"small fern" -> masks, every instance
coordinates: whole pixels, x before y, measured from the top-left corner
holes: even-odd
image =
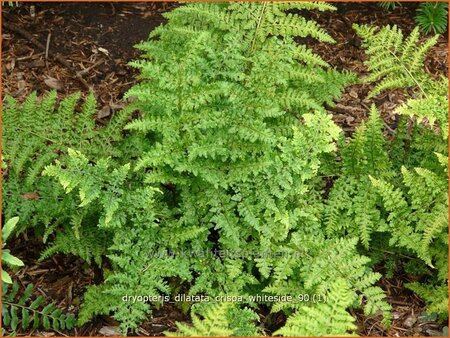
[[[4,172],[2,195],[3,211],[7,219],[20,214],[20,220],[17,229],[19,233],[27,227],[35,227],[36,232],[42,231],[43,226],[53,229],[71,222],[71,215],[76,213],[76,206],[71,199],[64,196],[62,189],[49,178],[41,175],[43,169],[55,160],[64,158],[67,148],[71,147],[82,151],[93,156],[118,155],[121,151],[111,145],[116,141],[121,139],[120,116],[113,118],[113,123],[104,128],[96,128],[94,117],[96,106],[96,101],[94,95],[90,93],[78,109],[77,105],[80,98],[79,92],[65,98],[57,105],[57,93],[53,90],[40,100],[34,92],[21,104],[8,95],[2,111],[2,152],[5,167]],[[17,135],[26,135],[26,137],[17,137]]]
[[[36,297],[32,296],[33,288],[33,284],[28,284],[23,293],[20,293],[20,286],[15,280],[10,288],[8,284],[2,283],[2,320],[3,328],[10,335],[16,335],[19,330],[25,330],[30,329],[34,330],[41,328],[48,330],[69,330],[73,328],[76,323],[74,314],[66,314],[53,303],[45,304],[45,298],[40,295]]]

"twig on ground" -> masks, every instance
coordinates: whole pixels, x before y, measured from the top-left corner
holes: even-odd
[[[49,45],[50,45],[51,33],[49,33],[47,37],[46,47],[45,52],[45,59],[48,59]]]
[[[11,31],[15,32],[19,34],[23,37],[29,40],[35,46],[43,51],[47,50],[46,46],[39,42],[33,35],[26,31],[20,28],[13,24],[3,20],[2,22],[2,26]],[[81,74],[79,74],[69,62],[59,54],[57,54],[52,56],[54,59],[69,69],[79,81],[86,89],[91,90],[91,88]],[[47,41],[49,42],[49,38]]]

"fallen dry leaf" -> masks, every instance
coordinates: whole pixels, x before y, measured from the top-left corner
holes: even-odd
[[[118,327],[114,326],[103,326],[99,331],[99,333],[105,336],[120,336],[121,334],[121,333]]]

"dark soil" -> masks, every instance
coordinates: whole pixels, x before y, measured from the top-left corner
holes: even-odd
[[[48,3],[22,4],[17,8],[5,8],[3,19],[33,34],[39,42],[45,46],[50,33],[49,58],[45,59],[45,52],[38,49],[26,39],[14,32],[3,28],[2,67],[3,93],[22,99],[32,91],[42,94],[53,88],[45,83],[45,79],[52,78],[57,80],[58,92],[63,95],[79,91],[86,92],[86,90],[68,69],[53,59],[53,55],[60,54],[79,72],[84,72],[83,76],[97,97],[100,106],[120,103],[124,93],[135,83],[137,72],[126,64],[138,58],[139,52],[133,46],[147,39],[149,32],[166,21],[161,14],[176,5],[169,3]],[[34,17],[29,13],[34,11]]]
[[[45,46],[51,33],[48,55],[14,31],[2,28],[2,93],[23,100],[31,91],[36,91],[39,95],[56,88],[61,97],[79,90],[85,95],[88,90],[75,76],[74,72],[52,58],[58,53],[78,72],[82,72],[83,78],[98,98],[99,119],[109,116],[101,112],[112,112],[124,105],[123,95],[137,80],[137,72],[126,64],[138,58],[140,53],[132,46],[146,39],[151,30],[165,22],[161,14],[175,7],[177,3],[21,3],[19,7],[3,6],[3,19],[30,33]],[[334,67],[353,71],[360,77],[365,75],[367,71],[364,65],[365,55],[352,28],[352,23],[368,23],[380,26],[398,24],[407,34],[414,26],[416,3],[404,3],[394,11],[384,11],[375,3],[338,3],[336,12],[315,13],[311,12],[303,13],[321,23],[336,41],[336,45],[327,45],[310,40],[305,41],[321,56]],[[33,282],[36,292],[55,302],[66,310],[77,313],[87,286],[101,282],[101,269],[90,267],[74,257],[60,255],[38,262],[39,254],[44,248],[43,244],[25,236],[11,242],[12,252],[25,261],[25,267],[17,272],[14,277],[24,285]],[[379,285],[387,291],[389,301],[393,307],[394,321],[390,329],[383,329],[380,317],[367,317],[360,313],[355,312],[360,336],[398,336],[431,335],[442,330],[442,326],[420,315],[424,310],[423,302],[402,286],[410,277],[400,274],[391,279],[384,278]],[[335,121],[350,133],[367,115],[370,106],[373,102],[379,107],[387,126],[395,127],[395,116],[392,111],[406,97],[402,91],[392,91],[370,100],[365,99],[372,86],[359,84],[348,87],[343,96],[334,107],[328,107]],[[162,308],[154,312],[154,317],[142,325],[138,333],[144,335],[161,336],[163,331],[173,330],[176,321],[187,321],[187,317],[173,304],[168,303]],[[64,334],[83,336],[118,335],[117,322],[105,315],[82,327]],[[447,74],[448,41],[444,33],[426,60],[426,68],[433,74]],[[262,311],[260,315],[263,322],[270,322],[276,327],[284,317],[268,318],[269,314]],[[61,332],[34,331],[25,333],[29,335],[62,336]]]

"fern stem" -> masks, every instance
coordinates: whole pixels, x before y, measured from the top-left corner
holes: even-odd
[[[57,144],[61,142],[59,142],[54,140],[47,137],[41,135],[32,131],[27,129],[28,130],[23,130],[19,128],[17,131],[18,132],[23,132],[23,134],[29,133],[34,135],[40,138],[51,142]]]
[[[422,260],[416,257],[413,257],[397,253],[398,252],[393,252],[388,250],[380,249],[382,248],[371,247],[372,250],[374,250],[385,253],[394,255],[405,258],[409,258],[407,259],[422,261]]]
[[[253,52],[256,44],[257,34],[261,25],[264,14],[267,4],[267,2],[263,2],[262,8],[260,13],[254,35],[251,46],[250,50],[250,54]]]
[[[412,74],[409,70],[404,64],[398,57],[396,54],[391,51],[390,50],[391,55],[400,63],[407,73],[416,84],[422,93],[425,98],[429,98],[428,97],[426,93],[420,84],[417,80]]]

